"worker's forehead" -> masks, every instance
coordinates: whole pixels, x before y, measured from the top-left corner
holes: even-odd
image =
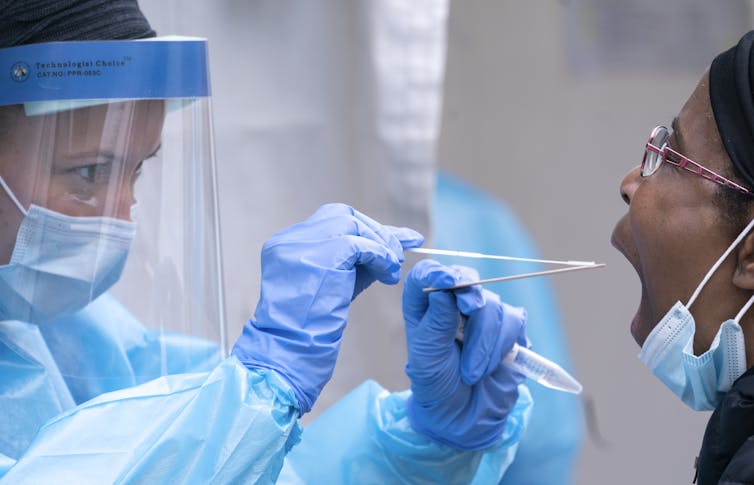
[[[108,153],[120,158],[145,157],[156,149],[159,144],[165,113],[164,101],[133,101],[108,104],[49,114],[32,116],[25,115],[23,108],[9,107],[0,110],[0,121],[6,134],[0,138],[0,160],[4,160],[5,165],[19,165],[22,159],[25,164],[43,164],[86,154]]]

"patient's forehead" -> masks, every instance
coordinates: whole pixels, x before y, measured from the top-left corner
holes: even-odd
[[[730,173],[732,165],[722,143],[712,109],[709,92],[709,71],[706,71],[681,109],[675,121],[674,148],[686,156],[710,169],[725,173]]]

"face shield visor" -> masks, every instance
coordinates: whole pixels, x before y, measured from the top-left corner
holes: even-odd
[[[78,402],[106,391],[133,385],[167,374],[205,370],[224,357],[226,344],[206,40],[191,38],[160,38],[128,41],[62,42],[0,49],[0,66],[7,74],[0,77],[0,301],[0,322],[39,333],[54,362],[44,362],[44,366],[57,368]],[[43,359],[44,350],[34,345],[32,359]]]

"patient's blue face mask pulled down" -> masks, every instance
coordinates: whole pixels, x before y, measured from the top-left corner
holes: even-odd
[[[711,410],[716,407],[737,378],[747,370],[744,335],[739,321],[754,302],[753,295],[735,317],[722,323],[709,349],[700,355],[695,355],[693,349],[695,330],[695,321],[689,309],[698,296],[704,286],[722,263],[754,227],[753,219],[711,268],[691,297],[686,305],[678,301],[654,328],[645,341],[639,355],[640,360],[675,394],[687,405],[695,410]]]

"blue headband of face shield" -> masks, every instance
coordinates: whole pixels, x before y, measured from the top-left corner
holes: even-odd
[[[122,100],[145,99],[185,99],[210,96],[210,86],[207,72],[207,39],[179,37],[158,37],[141,40],[60,42],[27,45],[0,49],[0,68],[10,75],[0,76],[0,105],[24,104],[27,115],[48,113]]]

